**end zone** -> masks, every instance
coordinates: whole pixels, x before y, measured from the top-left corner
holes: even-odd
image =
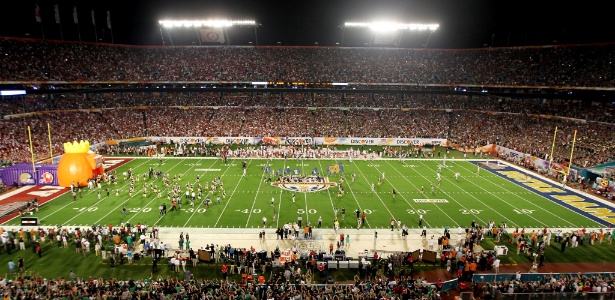
[[[59,197],[70,191],[70,188],[46,185],[48,186],[25,186],[4,195],[0,195],[0,207],[7,207],[8,211],[0,217],[0,224],[3,224],[19,216],[19,213],[14,210],[21,207],[23,203],[37,199],[39,207],[46,203]],[[132,158],[120,158],[113,157],[109,158],[106,158],[103,166],[106,171],[111,171],[133,160]]]

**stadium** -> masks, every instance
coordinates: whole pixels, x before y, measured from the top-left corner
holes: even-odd
[[[491,44],[445,46],[438,34],[452,29],[445,23],[347,22],[332,30],[342,34],[316,43],[294,40],[277,41],[264,20],[178,19],[163,18],[148,30],[158,33],[156,44],[128,38],[129,25],[113,15],[115,7],[82,7],[64,4],[23,4],[33,24],[25,36],[5,28],[0,39],[0,183],[0,263],[5,269],[0,291],[8,298],[173,298],[208,299],[234,298],[281,299],[292,298],[523,299],[558,297],[569,299],[615,299],[613,249],[615,150],[612,54],[615,48],[611,40],[580,41],[569,35],[567,44],[539,41],[498,44],[490,34]]]

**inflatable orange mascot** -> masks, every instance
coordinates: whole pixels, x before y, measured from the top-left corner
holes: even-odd
[[[77,141],[64,143],[64,150],[65,154],[62,155],[58,167],[58,181],[60,186],[67,187],[71,186],[71,184],[75,184],[75,186],[87,186],[88,179],[92,179],[93,171],[96,167],[96,162],[92,155],[89,153],[90,147],[89,141],[84,141],[82,140],[78,143]]]

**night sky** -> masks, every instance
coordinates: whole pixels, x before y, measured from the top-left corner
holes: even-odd
[[[331,46],[337,43],[354,47],[369,44],[374,35],[367,29],[342,30],[340,26],[346,21],[363,21],[386,20],[415,23],[440,23],[440,28],[431,35],[427,32],[403,32],[400,47],[459,48],[503,47],[510,46],[615,42],[615,20],[610,9],[605,7],[608,1],[586,1],[570,2],[566,1],[434,0],[419,1],[375,0],[312,0],[308,1],[210,0],[126,0],[122,1],[27,0],[4,2],[0,17],[0,36],[42,38],[41,23],[37,23],[34,16],[35,4],[39,3],[45,39],[61,39],[60,26],[55,23],[54,4],[59,5],[64,40],[79,40],[77,26],[73,21],[72,8],[77,5],[81,40],[89,42],[95,42],[95,30],[92,24],[90,12],[94,8],[97,26],[96,31],[100,42],[111,42],[111,32],[107,28],[106,11],[111,11],[114,42],[123,44],[162,45],[161,32],[158,19],[252,19],[261,24],[257,29],[232,27],[227,33],[231,45],[246,45],[250,44],[273,45],[312,46],[317,42],[319,46]],[[182,29],[169,32],[165,29],[162,33],[167,44],[183,45],[198,44],[196,30]]]

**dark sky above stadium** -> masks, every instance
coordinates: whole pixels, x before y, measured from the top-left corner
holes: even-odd
[[[373,41],[373,36],[368,29],[342,30],[340,26],[346,21],[363,21],[386,20],[417,23],[440,23],[440,28],[430,36],[427,32],[403,32],[400,47],[456,48],[497,47],[531,45],[591,43],[615,41],[615,23],[611,10],[606,7],[607,1],[538,1],[464,0],[305,0],[267,0],[127,0],[121,1],[27,0],[4,2],[0,20],[0,35],[9,36],[41,38],[43,31],[46,39],[61,39],[60,25],[56,24],[54,6],[58,3],[63,37],[66,40],[79,40],[78,31],[83,41],[95,42],[95,32],[100,42],[111,42],[111,32],[107,27],[106,12],[111,11],[114,42],[128,44],[161,45],[163,39],[168,43],[185,45],[198,44],[196,30],[187,30],[161,31],[157,20],[164,19],[211,19],[216,18],[239,19],[252,19],[261,24],[255,32],[253,28],[234,28],[228,31],[228,41],[234,45],[246,45],[250,43],[262,45],[286,45],[309,46],[313,45],[328,46],[343,42],[345,46],[363,46]],[[35,22],[35,7],[38,2],[43,23]],[[73,9],[76,5],[78,11],[79,27],[73,22]],[[92,25],[91,12],[94,8],[97,29]]]

